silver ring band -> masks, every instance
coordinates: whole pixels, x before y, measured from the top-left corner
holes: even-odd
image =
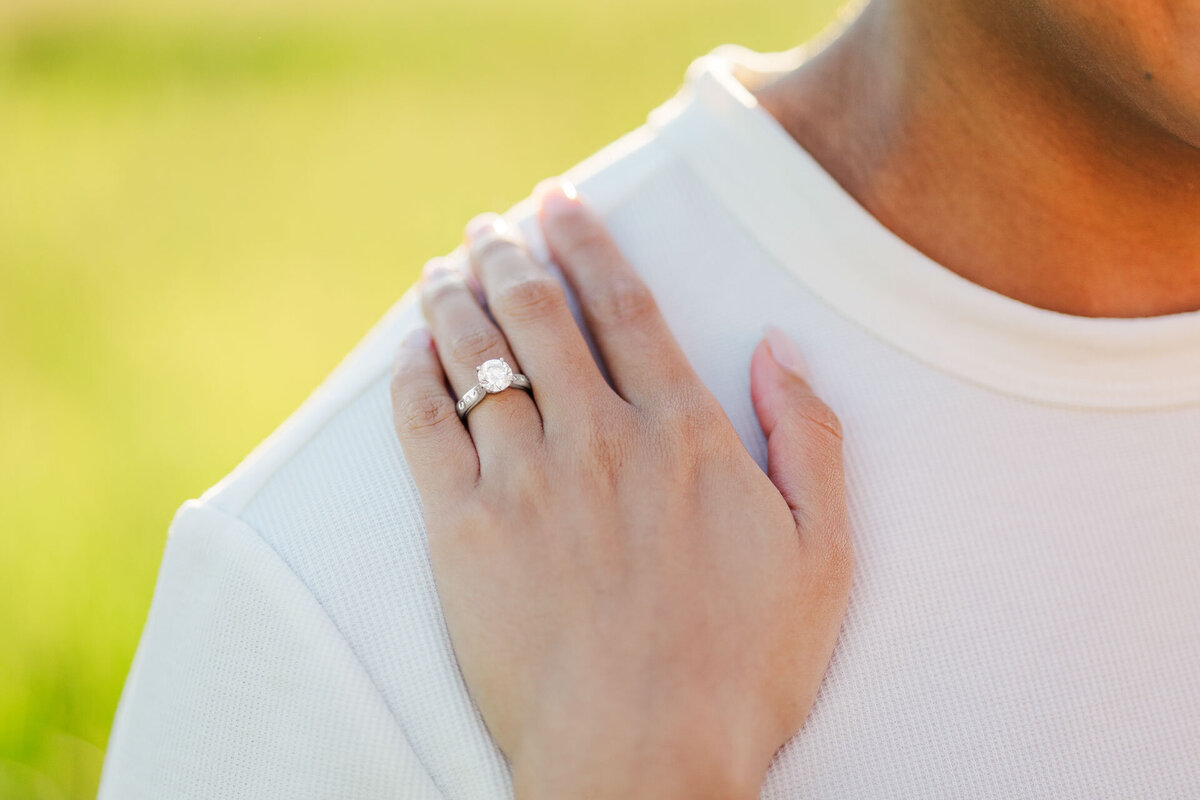
[[[461,397],[456,404],[456,411],[461,420],[465,421],[471,410],[481,402],[487,395],[501,392],[509,388],[518,388],[532,394],[532,386],[530,380],[523,374],[514,372],[504,359],[489,359],[477,368],[478,382]]]

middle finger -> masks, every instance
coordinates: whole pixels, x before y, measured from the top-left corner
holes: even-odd
[[[596,398],[598,393],[615,396],[605,382],[569,307],[562,285],[528,254],[518,233],[507,225],[503,218],[491,213],[478,216],[467,226],[465,239],[472,269],[481,286],[489,309],[532,380],[537,403],[547,431],[557,419],[571,418],[584,398]]]

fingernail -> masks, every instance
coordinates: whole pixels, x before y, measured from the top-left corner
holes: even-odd
[[[429,260],[423,267],[421,273],[421,280],[426,282],[447,276],[453,273],[453,269],[448,259],[444,257],[436,257]]]
[[[432,344],[432,336],[430,330],[424,327],[419,327],[407,333],[409,334],[402,340],[402,347],[413,350],[427,349]]]
[[[804,370],[803,357],[794,343],[784,332],[774,325],[765,325],[764,334],[772,358],[786,371],[800,378],[804,379]]]
[[[507,224],[498,214],[488,212],[476,216],[466,225],[466,235],[468,240],[475,240],[484,236],[501,235],[507,230]]]
[[[545,214],[552,217],[571,209],[578,203],[578,194],[574,186],[563,177],[548,179],[540,183],[534,190],[534,194]]]

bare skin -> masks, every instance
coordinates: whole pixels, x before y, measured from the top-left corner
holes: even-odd
[[[1188,0],[1003,0],[877,0],[833,43],[805,65],[758,91],[760,102],[877,219],[938,262],[975,283],[1038,307],[1085,316],[1150,316],[1200,309],[1200,3]]]
[[[462,276],[435,263],[422,281],[422,303],[432,331],[411,334],[398,359],[392,393],[397,433],[422,498],[439,596],[461,671],[494,739],[511,762],[518,800],[755,798],[774,752],[800,728],[810,709],[833,650],[847,602],[854,561],[844,495],[839,422],[801,378],[795,347],[772,330],[750,364],[753,401],[768,442],[769,468],[765,475],[745,450],[724,413],[690,367],[646,288],[594,216],[568,188],[554,184],[542,190],[542,221],[547,240],[578,297],[613,384],[605,383],[569,310],[561,287],[492,216],[469,226],[470,261],[496,323],[491,322]],[[475,366],[497,356],[520,368],[533,382],[534,398],[513,388],[487,397],[462,425],[445,383],[459,396],[476,383]]]

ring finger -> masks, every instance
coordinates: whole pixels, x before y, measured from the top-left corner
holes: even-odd
[[[456,400],[478,383],[476,367],[491,359],[503,358],[517,373],[520,369],[503,335],[482,309],[460,271],[452,268],[447,259],[439,258],[428,263],[422,273],[421,300],[425,317],[429,324],[440,360]],[[480,458],[481,473],[504,452],[510,453],[514,441],[529,441],[542,438],[542,422],[536,406],[528,393],[514,387],[486,397],[471,411],[466,421]]]

